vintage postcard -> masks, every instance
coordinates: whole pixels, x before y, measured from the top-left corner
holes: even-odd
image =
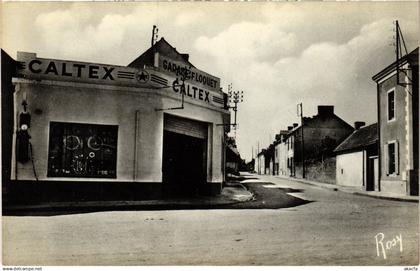
[[[1,3],[2,245],[2,270],[40,270],[49,266],[212,266],[295,266],[393,266],[400,270],[417,270],[419,262],[419,85],[419,1],[377,2],[177,2],[155,1],[133,2],[6,2]]]

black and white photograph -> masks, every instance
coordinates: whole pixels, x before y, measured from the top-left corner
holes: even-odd
[[[397,270],[418,271],[419,264],[419,1],[122,1],[102,2],[4,1],[0,3],[1,87],[1,164],[2,169],[1,262],[4,271],[40,271],[49,267],[121,267],[236,267],[351,267],[360,271],[375,267],[393,267]]]

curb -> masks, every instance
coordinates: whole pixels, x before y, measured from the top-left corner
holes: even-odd
[[[368,194],[361,192],[352,192],[353,194],[361,196],[371,197],[380,199],[396,201],[405,202],[410,202],[419,203],[419,199],[403,198],[388,196],[378,195]]]
[[[131,204],[104,205],[100,204],[88,204],[78,205],[70,204],[66,205],[34,206],[27,205],[23,206],[22,205],[18,206],[6,207],[3,210],[3,215],[19,215],[19,213],[32,212],[70,212],[68,213],[77,212],[92,212],[115,211],[149,211],[172,210],[183,210],[206,209],[211,209],[219,207],[225,207],[237,204],[239,201],[230,201],[232,202],[216,203],[180,203],[172,204],[174,203],[152,204],[141,204],[137,203]]]
[[[197,199],[187,199],[189,198],[159,200],[115,201],[98,201],[76,202],[55,202],[48,204],[33,204],[13,205],[3,206],[3,214],[16,214],[22,212],[42,212],[67,211],[71,212],[84,211],[88,212],[101,211],[128,211],[137,210],[141,211],[156,210],[176,210],[199,209],[211,209],[219,207],[225,207],[253,200],[254,196],[251,192],[247,190],[245,186],[241,184],[236,185],[241,187],[239,189],[249,192],[251,195],[248,199],[239,201],[233,197],[228,197],[221,194],[219,198],[205,197]]]
[[[350,193],[356,195],[369,197],[381,199],[386,200],[398,201],[403,202],[412,202],[419,203],[419,199],[413,198],[404,198],[396,196],[389,196],[383,195],[371,194],[364,192],[355,191],[351,191],[347,188],[342,188],[336,185],[331,184],[330,183],[331,187],[326,186],[324,183],[318,183],[318,182],[292,178],[290,178],[279,176],[273,176],[275,177],[286,180],[291,181],[296,181],[301,183],[326,189],[333,191],[338,191],[346,193]]]

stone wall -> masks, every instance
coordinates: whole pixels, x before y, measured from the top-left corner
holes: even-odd
[[[306,174],[306,179],[308,180],[320,182],[325,183],[336,184],[336,157],[328,157],[321,161],[317,160],[307,160],[305,164]],[[302,165],[296,165],[296,178],[302,178]]]

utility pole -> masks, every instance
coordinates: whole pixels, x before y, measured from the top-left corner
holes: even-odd
[[[257,156],[258,164],[257,162],[258,166],[257,173],[260,174],[260,161],[258,153],[259,155],[259,140],[257,143]]]
[[[396,67],[397,67],[396,71],[397,80],[397,84],[399,84],[399,60],[400,54],[399,33],[399,26],[398,21],[397,19],[395,23],[396,27]]]
[[[232,108],[234,112],[234,122],[233,127],[235,131],[234,136],[235,140],[236,139],[237,121],[237,104],[241,102],[243,102],[243,91],[233,91],[232,83],[228,85],[228,90],[229,102],[234,104],[234,106],[229,106],[229,108]]]
[[[305,159],[304,142],[304,135],[303,110],[303,103],[299,103],[301,104],[298,104],[298,116],[302,117],[301,118],[301,147],[302,165],[302,178],[305,178]],[[299,109],[300,106],[300,111]]]
[[[158,29],[156,25],[153,25],[152,36],[151,43],[151,47],[153,47],[153,46],[156,41],[158,37]]]
[[[407,48],[405,42],[401,29],[399,25],[398,20],[396,20],[395,23],[395,42],[394,44],[396,48],[395,47],[396,61],[396,68],[397,84],[406,87],[404,86],[410,85],[412,84],[412,80],[408,76],[407,71],[410,69],[405,69],[404,67],[400,68],[400,59],[404,56],[403,53],[403,48],[406,56],[408,53]],[[411,82],[400,82],[400,72],[404,73],[406,78]]]

